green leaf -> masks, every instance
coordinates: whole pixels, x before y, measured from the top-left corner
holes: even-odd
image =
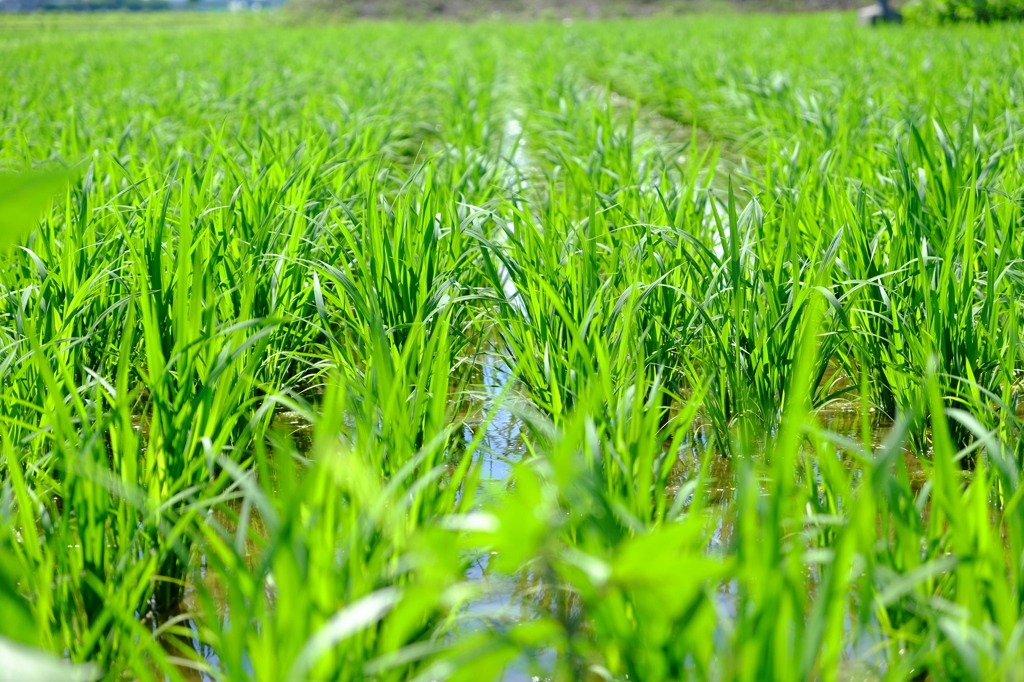
[[[17,582],[16,573],[12,562],[7,561],[7,556],[0,556],[0,611],[3,615],[0,624],[0,638],[8,636],[24,644],[37,644],[38,631],[30,608],[27,601],[17,592],[16,586]],[[7,552],[7,547],[1,551]]]
[[[388,587],[374,592],[359,599],[338,611],[306,643],[295,662],[287,679],[294,680],[302,680],[321,657],[340,642],[378,623],[400,599],[401,593],[396,587]]]
[[[0,250],[6,249],[33,230],[44,213],[51,205],[57,193],[63,189],[74,175],[70,168],[45,171],[32,171],[21,173],[0,173]]]

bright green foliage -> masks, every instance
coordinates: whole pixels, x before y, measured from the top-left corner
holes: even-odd
[[[53,171],[47,172],[10,173],[0,174],[0,233],[0,249],[7,249],[26,234],[35,228],[36,222],[52,202],[55,194],[65,186],[70,176],[68,172]]]
[[[902,9],[905,17],[909,22],[927,25],[966,22],[975,22],[986,23],[1000,21],[1024,21],[1024,4],[1019,0],[971,0],[966,2],[959,0],[914,0]]]
[[[0,309],[0,652],[34,674],[128,679],[307,680],[482,680],[524,674],[560,680],[1022,679],[1024,604],[1021,379],[1024,362],[1024,44],[1014,26],[858,31],[848,17],[736,17],[558,25],[313,25],[181,16],[119,29],[107,19],[4,19],[0,32],[0,222]],[[75,167],[75,176],[25,169]]]

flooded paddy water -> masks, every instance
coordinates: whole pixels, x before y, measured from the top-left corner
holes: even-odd
[[[478,360],[477,384],[482,390],[460,418],[462,439],[468,444],[479,437],[481,445],[471,454],[479,471],[476,495],[481,507],[507,493],[515,484],[515,467],[530,457],[529,427],[521,420],[514,405],[524,399],[518,395],[513,374],[500,356],[486,353]],[[673,501],[676,495],[701,496],[708,556],[727,555],[732,549],[736,520],[735,456],[763,460],[772,434],[758,433],[730,456],[717,449],[713,423],[698,412],[675,454],[665,493]],[[493,551],[474,555],[463,577],[477,595],[460,607],[460,626],[447,637],[455,639],[483,630],[505,628],[511,624],[527,622],[562,600],[558,608],[572,612],[580,609],[570,585],[555,585],[528,569],[512,574],[495,569]],[[164,614],[156,628],[162,632],[173,622],[177,634],[160,635],[169,653],[180,656],[183,647],[190,648],[199,664],[182,662],[181,672],[187,680],[214,681],[219,665],[216,649],[205,643],[196,621],[189,615],[215,607],[215,618],[229,625],[233,616],[219,574],[206,571],[207,556],[193,555],[184,599],[176,612]],[[837,401],[813,413],[820,427],[836,437],[858,445],[864,425],[857,403]],[[228,504],[233,514],[216,513],[216,521],[229,530],[241,522],[247,524],[245,556],[253,563],[262,551],[253,538],[268,536],[258,510],[238,503]],[[873,680],[884,660],[872,653],[880,644],[872,639],[848,644],[843,658],[850,663],[843,679]],[[299,413],[284,411],[274,415],[274,428],[290,436],[301,452],[307,453],[312,444],[309,425]],[[553,668],[556,652],[540,652],[539,657],[509,665],[501,679],[507,682],[536,682],[536,663]],[[902,464],[916,494],[928,480],[926,464],[907,446],[902,453]],[[715,586],[718,609],[726,619],[737,616],[738,583],[731,579]],[[880,446],[893,424],[873,417],[871,449]],[[809,563],[805,576],[807,593],[814,595],[821,577],[816,563]],[[862,473],[856,460],[834,453],[855,482]],[[846,626],[853,628],[853,614],[861,607],[851,594]],[[771,495],[772,481],[761,479],[762,495]],[[265,588],[273,603],[274,588],[271,582]]]

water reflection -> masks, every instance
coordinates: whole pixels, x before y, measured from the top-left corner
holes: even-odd
[[[476,418],[466,423],[465,434],[467,441],[471,440],[478,428],[486,428],[480,449],[474,455],[475,460],[481,462],[481,479],[492,481],[503,480],[509,476],[513,465],[522,459],[525,449],[523,439],[523,423],[510,411],[498,408],[489,423],[485,424],[486,412],[503,399],[513,379],[510,369],[501,356],[489,355],[484,357],[480,365],[483,385],[487,398]]]
[[[473,383],[483,387],[481,399],[464,419],[461,437],[468,444],[479,436],[481,445],[471,455],[481,468],[477,500],[499,493],[504,487],[495,483],[508,480],[514,467],[526,455],[526,428],[513,412],[502,408],[503,401],[515,386],[511,371],[499,355],[482,356]],[[538,614],[556,612],[583,617],[575,593],[564,585],[553,586],[528,570],[509,576],[493,569],[491,553],[475,557],[464,576],[469,583],[479,586],[479,597],[465,605],[461,620],[462,632],[536,618]],[[703,470],[704,482],[698,494],[705,494],[708,553],[729,555],[735,537],[736,463],[715,450],[716,439],[712,424],[698,417],[675,455],[675,464],[669,478],[667,492],[674,496]],[[225,624],[232,618],[226,592],[213,571],[207,571],[207,556],[194,556],[192,575],[179,613],[188,616],[215,606],[215,613],[205,613]],[[168,652],[179,657],[184,646],[190,648],[197,667],[206,666],[206,671],[182,666],[181,673],[186,680],[213,680],[219,663],[215,649],[203,641],[196,620],[184,617],[181,623],[191,636],[163,636]],[[255,538],[267,536],[256,510],[242,510],[240,502],[216,509],[211,519],[232,534],[237,523],[243,522],[254,532],[243,535],[245,557],[249,563],[260,554]],[[877,668],[882,663],[877,654],[879,644],[853,632],[859,607],[853,594],[844,618],[847,630],[854,639],[846,644],[845,659],[853,665]],[[822,428],[858,443],[862,432],[861,414],[852,406],[841,406],[819,411],[817,417]],[[740,598],[738,581],[732,579],[715,586],[716,606],[725,621],[736,619]],[[278,414],[274,424],[292,429],[294,442],[309,448],[309,426],[292,413]],[[904,462],[915,493],[927,477],[918,457],[908,450],[904,452]],[[503,679],[511,681],[528,680],[535,669],[525,660],[510,667]],[[806,574],[807,593],[813,598],[819,581],[818,566],[809,563]],[[832,451],[855,481],[862,474],[854,458]],[[891,425],[876,421],[871,429],[871,447],[880,445]],[[553,670],[554,653],[548,650],[532,661]],[[752,442],[753,457],[760,457],[768,439],[766,434]],[[822,486],[821,473],[814,457],[809,471]],[[762,492],[768,494],[770,481],[761,480]]]

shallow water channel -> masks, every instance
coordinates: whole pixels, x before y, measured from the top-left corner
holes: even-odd
[[[503,360],[497,356],[485,356],[480,365],[482,384],[486,392],[478,413],[466,419],[464,437],[469,443],[481,427],[485,429],[480,448],[472,455],[480,464],[480,492],[485,496],[500,493],[501,486],[493,485],[510,477],[516,463],[526,454],[526,427],[513,412],[497,403],[508,391],[513,378]],[[670,492],[676,492],[697,474],[703,460],[711,454],[708,483],[704,489],[709,499],[709,553],[724,550],[729,546],[733,533],[732,503],[735,499],[732,465],[728,458],[711,451],[715,448],[711,425],[697,418],[677,454],[677,461],[670,478]],[[475,558],[466,573],[467,581],[482,586],[481,596],[467,605],[462,627],[469,630],[494,624],[533,618],[538,600],[545,598],[545,589],[528,575],[506,575],[491,569],[488,554]],[[217,617],[226,620],[232,618],[222,590],[207,576],[205,556],[198,556],[180,612],[186,614],[202,608],[197,595],[199,583],[219,605]],[[818,416],[821,424],[833,432],[856,441],[859,437],[861,425],[859,413],[850,405],[820,410]],[[216,652],[201,641],[197,624],[192,620],[186,620],[192,632],[191,647],[213,669],[219,668]],[[735,615],[736,584],[726,583],[719,587],[719,605],[724,615]],[[303,441],[302,432],[309,426],[290,412],[276,416],[277,424],[294,430],[298,443]],[[906,469],[916,487],[923,483],[925,475],[917,458],[908,451],[905,455]],[[536,680],[523,666],[511,666],[503,678],[507,682]],[[848,649],[847,658],[863,662],[870,657],[871,641]],[[189,680],[214,680],[210,675],[193,669],[181,669]],[[881,442],[889,425],[877,423],[873,434],[874,446]],[[855,478],[860,472],[853,463],[847,463]],[[809,588],[813,590],[816,577],[808,573]],[[496,405],[496,409],[488,422],[485,414]],[[259,524],[261,520],[254,515],[249,522]]]

